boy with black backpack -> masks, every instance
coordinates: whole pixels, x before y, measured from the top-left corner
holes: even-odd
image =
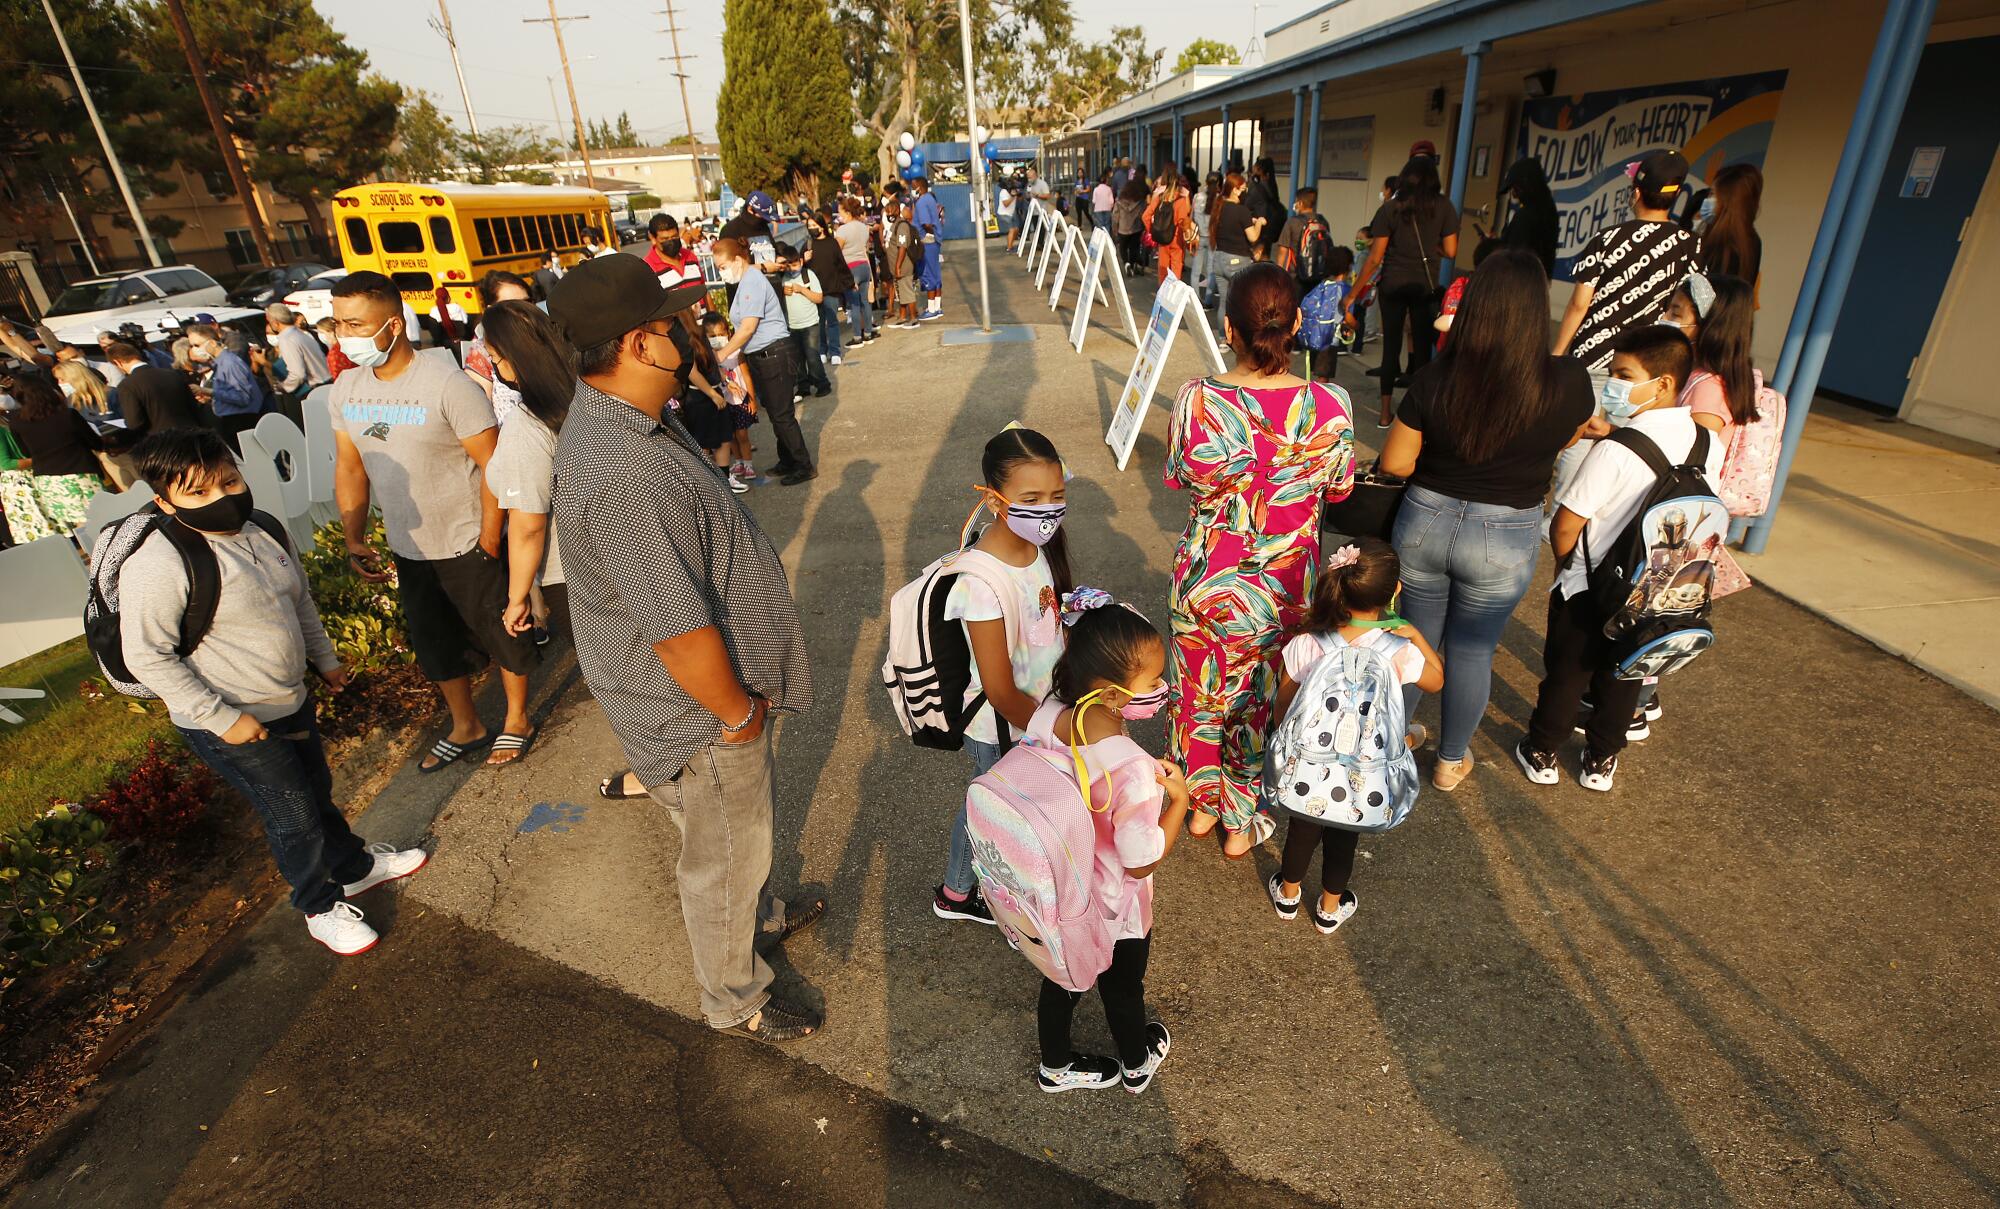
[[[415,872],[428,858],[423,848],[398,851],[383,843],[364,847],[332,800],[332,783],[305,674],[308,663],[338,691],[348,676],[319,619],[302,569],[278,520],[254,510],[251,495],[223,438],[209,429],[168,429],[148,437],[133,451],[142,478],[159,494],[147,509],[105,530],[94,550],[92,599],[85,626],[107,676],[122,689],[161,698],[192,750],[257,809],[278,866],[313,938],[342,956],[372,949],[378,936],[347,898]]]
[[[1303,296],[1331,275],[1332,256],[1335,246],[1325,219],[1316,213],[1317,192],[1314,187],[1299,189],[1295,196],[1292,214],[1285,221],[1273,251],[1276,263],[1294,274]]]
[[[1706,626],[1714,553],[1726,537],[1729,516],[1714,492],[1725,451],[1678,400],[1692,367],[1692,348],[1680,330],[1658,324],[1631,328],[1617,339],[1599,404],[1616,431],[1593,447],[1558,496],[1549,538],[1560,565],[1549,603],[1544,653],[1545,672],[1527,732],[1514,753],[1528,779],[1540,785],[1559,781],[1556,749],[1575,727],[1586,689],[1594,699],[1578,781],[1587,790],[1609,791],[1646,678],[1678,668],[1713,640]]]

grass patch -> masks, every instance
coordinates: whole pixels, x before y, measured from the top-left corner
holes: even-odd
[[[82,637],[0,669],[0,686],[43,690],[48,695],[42,699],[0,702],[24,718],[23,724],[0,723],[0,834],[40,814],[54,798],[77,802],[101,788],[114,771],[140,757],[149,740],[174,733],[162,703],[140,702],[113,694],[100,701],[85,700],[78,689],[83,682],[100,675]]]

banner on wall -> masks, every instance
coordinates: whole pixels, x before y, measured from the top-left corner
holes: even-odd
[[[1373,136],[1373,115],[1322,120],[1320,130],[1319,179],[1348,180],[1371,180],[1370,162]]]
[[[948,161],[929,161],[926,173],[927,178],[933,187],[941,185],[960,185],[969,184],[971,180],[971,167],[970,160],[950,160]]]
[[[1763,166],[1788,72],[1777,71],[1532,100],[1524,103],[1519,153],[1539,159],[1547,174],[1559,213],[1556,277],[1568,279],[1573,261],[1594,234],[1631,218],[1627,165],[1657,150],[1679,150],[1690,162],[1691,174],[1684,198],[1702,191],[1720,168],[1733,162]]]

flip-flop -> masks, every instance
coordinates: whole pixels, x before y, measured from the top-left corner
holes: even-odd
[[[625,777],[632,771],[626,768],[601,781],[598,790],[600,797],[610,800],[630,800],[649,797],[649,793],[643,788],[637,793],[626,792],[624,788]]]
[[[530,751],[539,733],[538,729],[524,736],[504,731],[494,738],[491,745],[492,754],[511,751],[516,753],[512,758],[496,763],[489,757],[486,765],[490,767],[507,767],[521,762]]]
[[[419,760],[418,772],[428,774],[439,771],[471,753],[485,749],[493,744],[494,736],[490,734],[465,744],[453,743],[448,737],[439,739],[426,754],[437,758],[439,762],[426,768]]]
[[[1227,851],[1226,840],[1223,854],[1226,859],[1234,861],[1243,859],[1256,849],[1264,844],[1276,833],[1276,821],[1266,814],[1258,813],[1253,816],[1247,829],[1251,842],[1242,853],[1232,855]]]

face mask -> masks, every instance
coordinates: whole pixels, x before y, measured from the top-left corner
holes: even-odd
[[[213,358],[213,354],[204,347],[194,347],[190,346],[189,355],[192,360],[199,363],[210,362]]]
[[[250,491],[246,488],[243,492],[224,495],[217,499],[197,507],[184,507],[176,510],[175,517],[190,528],[209,533],[232,533],[240,531],[247,522],[254,507]]]
[[[1012,503],[989,488],[987,492],[989,499],[996,504],[1004,505],[1004,519],[1007,526],[1015,535],[1037,547],[1045,545],[1059,531],[1066,513],[1066,504],[1029,505]]]
[[[727,338],[723,336],[717,335],[708,337],[709,346],[713,349],[719,350],[725,347],[728,342]]]
[[[659,249],[663,257],[670,258],[679,258],[683,252],[683,245],[681,239],[674,239],[665,242]]]
[[[1163,682],[1155,691],[1131,697],[1120,709],[1121,716],[1128,720],[1143,720],[1153,718],[1165,704],[1170,692],[1169,687]]]
[[[1716,200],[1712,194],[1703,199],[1698,208],[1698,221],[1705,225],[1712,221],[1716,212]]]
[[[343,336],[338,339],[339,350],[356,366],[362,368],[373,368],[388,360],[388,351],[376,345],[375,341],[393,320],[386,320],[374,333],[367,336]]]
[[[722,267],[721,271],[724,281],[729,284],[739,284],[744,276],[745,270],[741,263]]]
[[[1642,401],[1634,399],[1633,394],[1637,388],[1660,380],[1656,378],[1637,383],[1615,378],[1606,381],[1601,391],[1600,400],[1606,419],[1618,427],[1628,422],[1643,408],[1655,400],[1651,398]]]

